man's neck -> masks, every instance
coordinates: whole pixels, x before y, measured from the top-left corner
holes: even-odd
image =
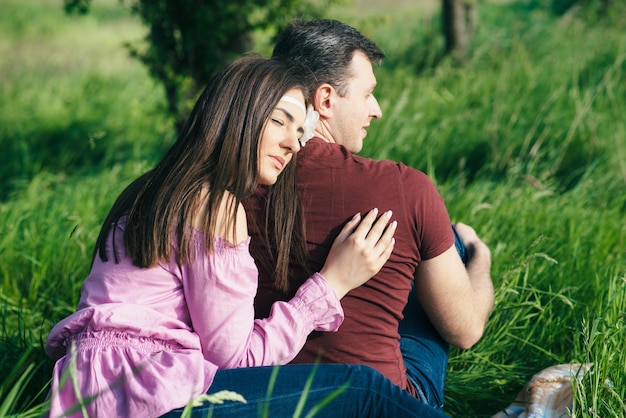
[[[330,130],[324,120],[319,120],[321,121],[318,121],[317,125],[314,131],[314,136],[323,139],[325,142],[330,143],[336,143],[332,134]]]
[[[318,131],[314,131],[314,137],[317,138],[321,139],[325,142],[328,143],[332,143],[334,142],[328,139],[328,138]]]

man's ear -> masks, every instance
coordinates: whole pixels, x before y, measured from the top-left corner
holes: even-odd
[[[325,83],[318,87],[315,91],[313,98],[313,106],[318,113],[319,113],[321,118],[329,118],[332,114],[332,98],[336,93],[334,88],[329,84]]]

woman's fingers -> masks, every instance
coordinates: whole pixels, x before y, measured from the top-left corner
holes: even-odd
[[[336,242],[344,242],[348,237],[352,237],[354,239],[365,239],[372,227],[376,219],[378,212],[378,208],[371,209],[363,218],[359,212],[349,221],[344,226],[336,239]]]
[[[387,229],[387,226],[392,215],[392,211],[387,211],[381,216],[367,232],[366,240],[372,245],[376,245],[383,236],[383,235]]]
[[[389,257],[395,244],[394,236],[397,226],[397,221],[394,221],[386,227],[382,236],[378,241],[376,245],[381,249],[382,255],[385,259],[385,262]]]
[[[385,224],[388,222],[389,218],[384,215],[377,219],[378,214],[379,210],[375,208],[370,210],[356,228],[353,233],[355,236],[355,238],[366,239],[368,235],[376,225],[380,225],[381,221]],[[380,237],[380,226],[378,230],[379,234],[376,240]]]
[[[361,219],[361,213],[356,213],[351,220],[346,223],[338,235],[336,239],[337,242],[343,242],[349,236],[353,233],[358,226]]]
[[[378,218],[378,209],[373,209],[364,216],[357,214],[344,226],[332,246],[324,266],[320,272],[324,276],[340,298],[351,289],[359,286],[378,272],[390,256],[394,246],[393,236],[396,228],[396,221],[389,224],[392,214],[390,210]]]
[[[359,248],[363,258],[364,267],[366,266],[372,271],[372,275],[379,271],[392,253],[395,242],[393,238],[397,225],[396,221],[389,224],[393,212],[389,210],[376,219],[379,212],[376,208],[369,211],[350,236],[346,238],[352,241],[355,248]]]
[[[383,219],[382,233],[379,237],[378,230],[374,231],[374,228],[380,225],[374,225],[371,232],[367,237],[373,241],[368,244],[372,245],[372,269],[376,272],[380,270],[384,264],[389,258],[393,250],[395,243],[394,235],[397,227],[397,222],[395,221],[390,224],[387,224],[390,217]],[[381,219],[378,219],[377,224],[381,222]]]

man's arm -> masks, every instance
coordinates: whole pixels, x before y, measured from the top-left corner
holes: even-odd
[[[483,335],[488,318],[492,310],[494,302],[493,286],[490,275],[491,263],[491,254],[489,248],[476,234],[472,228],[464,224],[456,224],[457,231],[464,242],[469,255],[467,269],[463,264],[454,246],[438,256],[422,262],[416,272],[415,290],[419,300],[434,326],[447,342],[462,349],[467,349],[474,345]]]

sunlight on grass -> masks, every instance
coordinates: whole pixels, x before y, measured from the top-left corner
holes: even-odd
[[[585,377],[582,385],[577,388],[576,398],[582,413],[586,413],[594,417],[622,416],[626,409],[626,377],[623,371],[623,358],[618,353],[623,350],[626,339],[626,314],[624,310],[626,302],[626,271],[622,270],[622,275],[616,276],[608,283],[602,283],[609,286],[606,299],[601,300],[596,308],[595,315],[583,320],[582,325],[581,338],[578,342],[579,349],[587,354],[587,360],[594,363],[593,371]]]
[[[406,2],[371,13],[354,13],[355,7],[336,6],[331,15],[354,25],[384,48],[389,58],[376,72],[379,84],[376,91],[384,116],[369,127],[362,155],[397,160],[426,172],[436,183],[454,220],[473,225],[492,250],[496,305],[483,340],[469,351],[452,350],[446,388],[446,412],[452,416],[489,416],[509,403],[534,373],[556,363],[593,362],[593,368],[576,387],[575,414],[582,417],[620,417],[626,414],[625,336],[626,286],[626,151],[626,38],[622,27],[603,22],[588,22],[572,12],[556,18],[542,2],[495,1],[479,3],[479,22],[469,66],[459,69],[440,57],[442,44],[438,11],[433,2],[417,7]],[[88,16],[66,16],[60,2],[3,0],[0,26],[0,142],[6,156],[0,169],[0,363],[0,415],[40,416],[52,366],[42,348],[51,325],[74,310],[100,224],[116,196],[128,182],[151,166],[174,139],[173,125],[165,113],[163,93],[140,63],[130,58],[123,44],[143,37],[145,29],[117,0],[96,0]]]

